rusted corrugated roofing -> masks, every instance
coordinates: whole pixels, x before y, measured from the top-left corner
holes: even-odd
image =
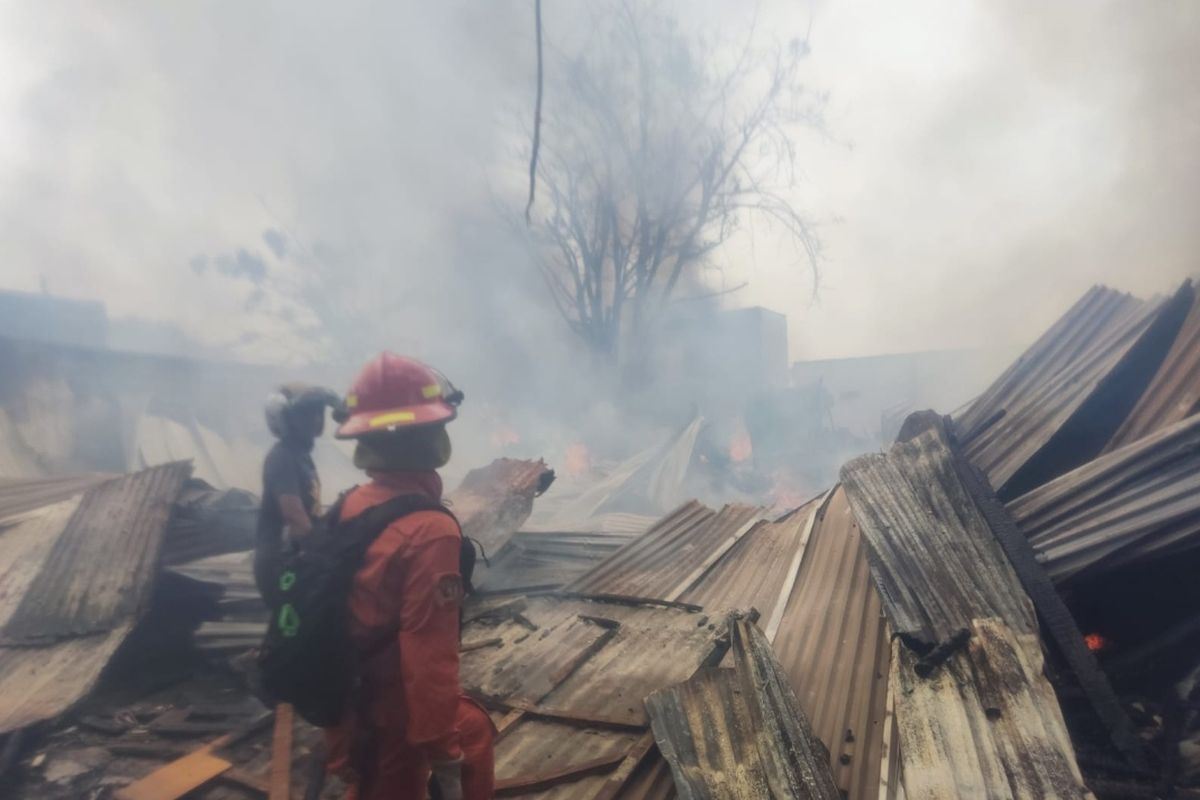
[[[712,512],[695,502],[684,506],[568,588],[572,591],[613,594],[634,591],[640,596],[704,606],[706,617],[732,609],[758,608],[764,629],[775,635],[775,650],[817,733],[831,753],[838,786],[852,798],[877,798],[895,784],[895,760],[888,762],[887,674],[889,655],[886,630],[859,537],[843,493],[838,490],[826,505],[818,498],[778,522],[753,522],[753,517],[726,516],[718,522]],[[690,587],[673,599],[667,587],[690,582]],[[744,534],[730,545],[731,534],[741,530]],[[613,583],[587,583],[593,577]]]
[[[0,734],[63,713],[91,689],[104,667],[143,610],[164,529],[172,504],[191,468],[187,463],[168,465],[105,482],[80,495],[7,519],[0,529],[0,627],[5,644],[0,645]]]
[[[955,470],[952,453],[935,429],[898,443],[886,454],[869,454],[850,461],[840,470],[847,496],[863,534],[872,574],[894,633],[929,645],[948,641],[972,619],[998,617],[1019,632],[1036,631],[1033,609],[1017,576]]]
[[[529,718],[521,720],[505,733],[495,747],[495,774],[498,787],[502,787],[555,773],[569,772],[599,762],[623,758],[643,735],[637,731],[626,731]],[[559,785],[539,791],[518,792],[514,796],[535,797],[539,800],[569,800],[592,797],[608,779],[611,768],[594,775],[583,775],[575,779],[564,779]],[[513,796],[511,788],[505,795]]]
[[[891,668],[905,795],[925,797],[1088,797],[1054,693],[1042,670],[1041,644],[1031,602],[959,469],[967,469],[948,448],[942,429],[935,425],[893,445],[888,454],[861,456],[841,469],[847,495],[866,543],[872,576],[893,629],[903,635],[893,646]],[[919,664],[919,658],[940,651],[940,660]]]
[[[702,615],[678,609],[545,596],[531,596],[519,602],[519,609],[501,605],[501,610],[468,619],[463,632],[463,642],[501,638],[502,645],[463,652],[460,661],[461,683],[470,693],[509,705],[519,705],[573,717],[636,726],[648,725],[641,700],[652,691],[687,679],[712,649],[715,631],[702,622]],[[588,619],[610,620],[618,625],[613,636],[604,637],[605,626]],[[546,682],[558,684],[547,689]]]
[[[688,800],[758,800],[765,797],[840,800],[841,795],[834,783],[827,753],[816,737],[764,635],[756,626],[743,619],[731,623],[733,669],[705,669],[684,683],[652,693],[646,700],[659,750],[671,766],[679,796]]]
[[[1090,575],[1142,559],[1200,545],[1200,416],[1192,416],[1099,458],[1011,502],[1007,506],[1021,530],[1029,538],[1048,573],[1057,581]]]
[[[566,587],[569,592],[586,595],[631,597],[675,601],[692,587],[763,515],[763,511],[754,507],[731,505],[716,513],[693,501],[678,509],[645,534],[635,539]]]
[[[1140,439],[1200,411],[1200,296],[1197,296],[1187,317],[1163,363],[1135,407],[1107,445],[1105,451],[1110,452]]]
[[[793,565],[798,567],[807,538],[808,522],[814,503],[810,504],[779,522],[763,522],[753,527],[694,586],[679,597],[679,601],[702,606],[709,611],[753,608],[759,610],[764,625],[773,618],[776,607],[786,599],[785,582],[790,578],[794,581]],[[790,581],[786,588],[790,591]]]
[[[861,535],[841,487],[832,492],[827,503],[815,507],[812,531],[772,645],[816,733],[829,750],[837,784],[853,800],[892,797],[898,786],[893,721],[888,708],[888,682],[890,647],[879,598],[871,579]]]
[[[984,471],[1002,499],[1015,497],[1091,459],[1100,452],[1137,401],[1171,345],[1191,304],[1193,291],[1187,283],[1168,301],[1145,301],[1105,287],[1093,287],[956,420],[969,459]]]
[[[500,638],[501,645],[468,650],[460,655],[460,674],[464,689],[494,708],[525,710],[515,723],[505,728],[496,750],[498,784],[558,775],[560,783],[549,789],[511,792],[516,796],[546,798],[594,797],[607,787],[611,797],[632,800],[668,800],[675,795],[672,782],[653,750],[643,700],[646,695],[689,678],[718,652],[718,628],[703,615],[678,608],[545,596],[532,596],[514,601],[475,603],[468,611],[463,637],[466,644]]]

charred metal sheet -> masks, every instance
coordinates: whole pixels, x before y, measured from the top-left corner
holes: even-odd
[[[773,649],[817,735],[829,751],[837,785],[852,800],[893,797],[898,785],[898,757],[888,701],[888,677],[891,652],[879,597],[871,578],[861,534],[842,489],[838,487],[818,512],[798,575],[789,591]]]
[[[715,513],[693,501],[680,508],[642,536],[635,539],[565,588],[569,592],[586,595],[619,596],[675,601],[693,586],[762,516],[762,510],[753,507],[730,505]]]
[[[478,590],[487,593],[510,593],[534,589],[558,588],[578,578],[598,563],[634,538],[628,534],[613,534],[521,531],[517,533],[498,553],[490,556],[489,563],[478,562],[473,582]]]
[[[1183,420],[1200,410],[1200,295],[1198,295],[1171,348],[1155,376],[1132,411],[1105,448],[1105,452],[1110,452],[1132,443]]]
[[[190,463],[177,463],[157,467],[94,487],[84,495],[62,534],[58,537],[0,636],[2,642],[28,644],[109,631],[141,612],[150,587],[150,579],[156,567],[162,536],[174,502],[191,470]]]
[[[955,468],[954,456],[937,428],[932,428],[908,441],[897,442],[887,454],[864,455],[844,465],[841,472],[846,494],[867,545],[868,562],[892,629],[912,645],[926,649],[949,638],[974,619],[997,617],[1019,632],[1037,631],[1032,607],[1017,576]]]
[[[917,655],[898,642],[893,644],[892,681],[898,698],[896,713],[904,765],[903,778],[905,796],[938,800],[1036,798],[1092,798],[1082,779],[1054,690],[1044,676],[1040,642],[1036,634],[1014,630],[998,619],[974,620],[966,650],[957,653],[927,679],[916,676]]]
[[[500,637],[502,645],[465,652],[460,657],[460,678],[465,689],[473,695],[499,699],[504,692],[529,693],[528,684],[545,682],[539,676],[551,674],[543,662],[568,663],[586,647],[578,636],[586,637],[587,627],[569,635],[573,644],[563,646],[571,653],[553,654],[557,643],[576,627],[580,617],[609,620],[619,625],[609,640],[578,663],[545,695],[532,703],[527,696],[520,704],[540,712],[625,726],[648,725],[642,701],[650,692],[681,681],[690,676],[714,648],[715,626],[703,615],[674,608],[531,595],[523,601],[518,614],[490,613],[472,619],[469,611],[463,634],[464,642]],[[511,676],[513,683],[500,691],[497,676]]]
[[[1109,570],[1148,558],[1200,546],[1200,416],[1192,416],[1099,458],[1007,504],[1007,508],[1033,546],[1043,566],[1056,582],[1100,575]]]
[[[618,624],[607,626],[599,624],[591,617],[576,615],[549,622],[543,619],[537,630],[521,635],[522,641],[509,644],[521,657],[501,661],[485,672],[473,672],[472,690],[477,696],[521,707],[535,707],[589,657],[607,643]],[[496,637],[503,648],[507,643],[500,637]]]
[[[547,490],[554,480],[554,472],[541,461],[524,461],[509,459],[498,459],[487,466],[470,471],[457,489],[447,495],[447,505],[458,517],[463,527],[463,534],[479,541],[488,553],[497,552],[530,516],[535,498]]]
[[[18,647],[0,646],[0,734],[20,729],[37,722],[54,718],[70,709],[93,689],[104,668],[133,627],[132,621],[128,621],[105,633],[65,640],[52,645],[36,647]]]
[[[732,624],[732,669],[706,669],[684,683],[651,694],[645,701],[660,751],[671,767],[679,796],[688,800],[757,800],[761,798],[819,798],[829,800],[842,797],[833,780],[828,753],[816,737],[764,635],[753,624],[741,619]]]
[[[1147,302],[1104,287],[1093,287],[955,421],[969,459],[984,470],[1001,499],[1011,499],[1064,473],[1098,455],[1137,402],[1169,350],[1192,303],[1193,291],[1187,282],[1170,300]]]
[[[248,492],[238,489],[219,490],[198,479],[191,479],[185,486],[178,499],[163,541],[161,563],[169,566],[229,553],[242,552],[253,549],[259,506],[258,498]]]

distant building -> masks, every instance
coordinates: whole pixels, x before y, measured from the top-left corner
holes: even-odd
[[[994,376],[991,360],[972,350],[943,350],[797,362],[791,369],[793,385],[799,388],[819,387],[828,398],[828,408],[823,410],[831,427],[845,430],[876,445],[884,445],[892,440],[905,416],[912,411],[929,408],[948,414],[962,406],[983,390]]]

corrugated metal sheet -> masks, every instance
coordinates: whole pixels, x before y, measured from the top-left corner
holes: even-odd
[[[680,601],[701,606],[710,611],[757,608],[764,626],[773,618],[776,609],[787,597],[784,587],[785,580],[796,577],[791,571],[793,564],[799,565],[806,540],[805,534],[810,531],[808,521],[815,503],[811,503],[779,522],[764,522],[751,529],[712,568],[697,584],[680,596]]]
[[[840,470],[848,498],[867,545],[868,563],[894,632],[930,645],[948,640],[972,619],[998,617],[1020,632],[1036,631],[1034,612],[1021,584],[982,515],[956,473],[952,454],[935,429],[894,445],[887,455],[871,454],[851,460]]]
[[[31,585],[36,580],[47,557],[66,527],[79,504],[81,495],[74,496],[0,521],[0,632],[7,625]]]
[[[94,473],[89,474],[43,478],[0,478],[0,520],[81,494],[88,489],[115,477],[111,475]]]
[[[570,592],[588,595],[633,597],[673,601],[682,595],[763,516],[763,510],[748,506],[730,505],[715,514],[693,500],[668,516],[650,531],[634,540],[567,587]]]
[[[488,564],[477,562],[474,584],[479,591],[490,593],[509,593],[537,588],[558,588],[581,576],[597,563],[610,555],[632,539],[633,535],[611,534],[546,532],[518,532],[498,553],[491,556]]]
[[[78,509],[45,557],[36,578],[31,582],[0,636],[5,643],[29,643],[107,631],[141,611],[157,561],[162,535],[174,502],[190,472],[190,464],[178,463],[154,468],[116,480],[106,482],[84,493]]]
[[[763,633],[743,619],[732,625],[732,669],[706,669],[682,684],[652,693],[646,700],[659,750],[672,768],[679,796],[691,800],[757,800],[768,797],[841,799],[824,748],[816,738]]]
[[[495,773],[498,784],[577,768],[600,759],[614,758],[627,754],[641,736],[639,732],[575,725],[536,719],[523,719],[499,741],[495,753]],[[607,773],[565,781],[554,788],[510,795],[541,800],[572,800],[592,797],[608,779]]]
[[[1107,445],[1105,452],[1110,452],[1178,422],[1200,410],[1200,296],[1198,296],[1175,341],[1158,371],[1136,406]]]
[[[70,708],[92,688],[103,669],[142,612],[168,512],[190,469],[188,464],[174,464],[106,482],[78,496],[10,518],[0,528],[0,619],[5,641],[20,640],[20,646],[0,645],[0,734],[57,715]]]
[[[42,647],[14,647],[0,646],[0,735],[38,722],[56,717],[70,709],[94,688],[104,668],[134,626],[130,620],[105,633],[61,641],[55,645]]]
[[[1027,490],[1083,462],[1098,453],[1122,419],[1102,412],[1099,419],[1069,425],[1105,380],[1127,359],[1167,305],[1160,301],[1148,302],[1105,287],[1093,287],[956,420],[970,460],[984,470],[1001,497],[1007,498]],[[1048,448],[1056,437],[1072,438],[1054,453]],[[1046,463],[1052,457],[1070,462],[1056,473],[1057,464]],[[1134,359],[1140,365],[1145,357]]]
[[[463,534],[479,541],[488,553],[497,552],[530,516],[535,498],[547,489],[554,481],[554,472],[542,461],[526,461],[510,459],[498,459],[487,466],[473,470],[466,475],[459,487],[447,495],[447,504],[458,517],[463,526]]]
[[[1007,504],[1020,529],[1029,539],[1048,573],[1057,581],[1096,574],[1135,561],[1200,545],[1200,416],[1190,417],[1101,457]]]
[[[687,679],[711,651],[716,633],[702,621],[702,615],[674,608],[644,606],[545,596],[526,597],[519,612],[533,627],[510,615],[494,613],[468,621],[462,634],[465,642],[501,637],[503,645],[465,652],[459,660],[462,685],[472,694],[489,696],[496,674],[506,673],[519,679],[522,674],[535,675],[543,671],[542,663],[564,626],[575,627],[580,616],[611,620],[619,624],[615,635],[563,677],[555,688],[533,705],[539,710],[589,720],[603,720],[624,725],[646,726],[648,722],[641,700],[652,691]],[[567,657],[559,666],[572,661]]]
[[[923,679],[913,671],[918,657],[898,641],[893,644],[892,681],[897,693],[897,715],[905,794],[909,798],[1010,800],[1014,798],[1091,798],[1074,757],[1073,748],[1054,691],[1044,676],[1041,644],[1036,634],[1016,632],[997,619],[975,620],[966,649],[952,656],[938,671]]]
[[[561,526],[552,525],[544,521],[531,522],[524,527],[525,532],[544,532],[594,533],[636,535],[646,532],[656,524],[661,517],[646,515],[615,512],[593,516],[583,521]]]
[[[890,647],[879,598],[871,579],[861,535],[841,487],[832,493],[827,503],[812,507],[817,514],[798,574],[789,594],[772,646],[813,726],[813,730],[829,749],[838,787],[852,800],[868,800],[896,796],[898,760],[894,751],[893,722],[888,712],[888,682]]]

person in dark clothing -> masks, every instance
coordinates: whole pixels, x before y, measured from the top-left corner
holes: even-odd
[[[277,588],[278,570],[285,549],[300,541],[311,529],[314,520],[322,513],[319,477],[311,454],[316,439],[323,433],[326,406],[336,406],[339,400],[331,390],[288,384],[269,396],[266,407],[266,417],[269,429],[278,440],[264,460],[262,499],[257,528],[254,568],[255,581],[261,596],[269,603]]]

